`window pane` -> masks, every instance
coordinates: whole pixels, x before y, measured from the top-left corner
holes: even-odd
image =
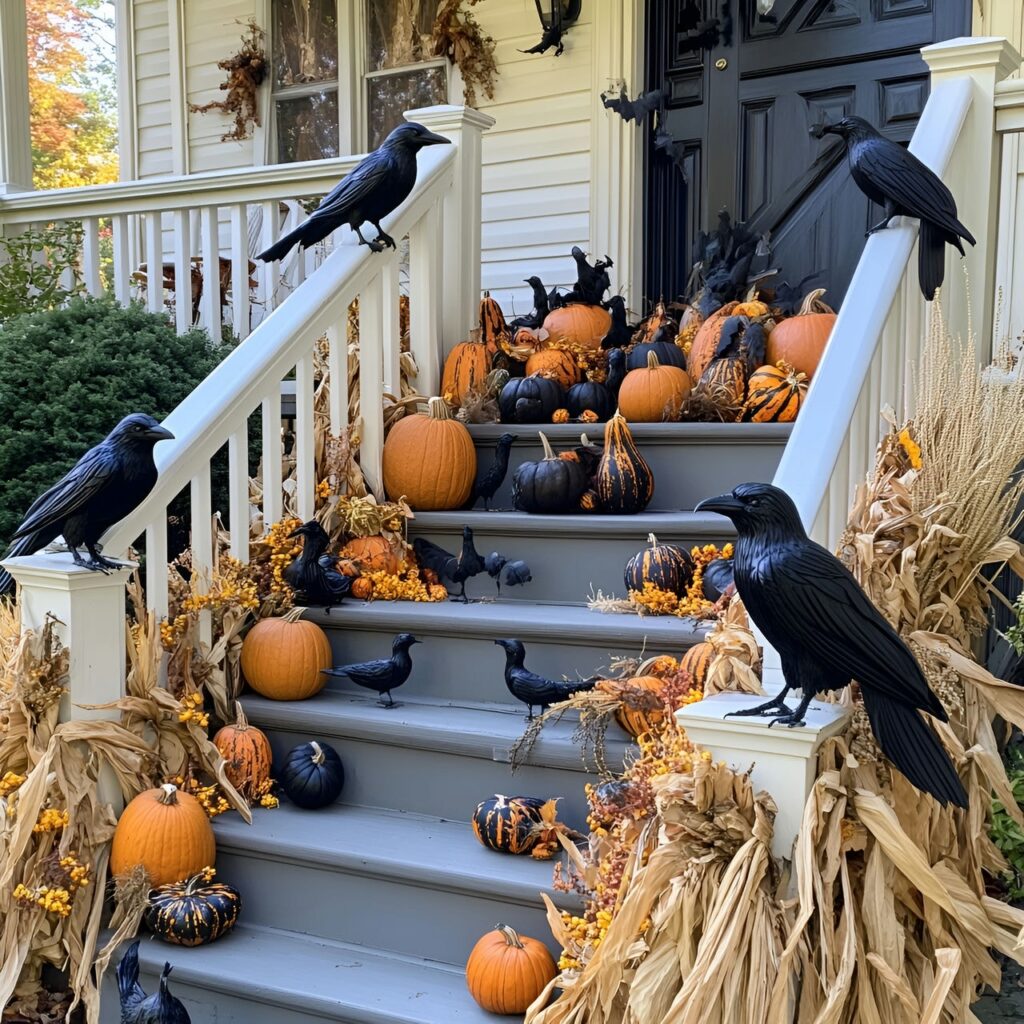
[[[285,163],[335,157],[339,156],[339,132],[338,95],[336,89],[308,96],[277,100],[275,106],[278,162]]]
[[[336,81],[338,77],[338,38],[336,0],[273,0],[272,57],[274,88],[323,81]]]
[[[368,129],[370,150],[376,148],[393,128],[402,123],[404,111],[447,102],[447,81],[445,71],[442,67],[430,67],[392,75],[371,78],[367,80],[368,90]]]
[[[366,23],[368,27],[368,66],[370,70],[380,70],[419,62],[433,57],[431,37],[439,0],[366,0]]]

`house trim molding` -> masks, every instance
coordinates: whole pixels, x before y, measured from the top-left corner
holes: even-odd
[[[118,157],[119,177],[120,181],[135,180],[138,175],[138,153],[136,75],[136,65],[134,39],[134,3],[130,0],[115,0],[115,41],[117,69],[118,141]]]
[[[168,44],[170,95],[170,128],[173,175],[184,175],[189,173],[190,164],[185,65],[185,26],[182,0],[168,0]]]

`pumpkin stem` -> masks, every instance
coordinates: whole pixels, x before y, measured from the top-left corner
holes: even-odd
[[[300,606],[291,609],[282,617],[283,621],[290,623],[296,622],[300,620],[306,609],[304,606]]]
[[[177,788],[174,784],[166,783],[160,786],[162,793],[158,800],[162,805],[171,806],[177,804]]]
[[[325,761],[325,757],[323,749],[317,741],[311,741],[311,747],[313,748],[314,752],[312,759],[312,763],[318,766],[323,765]]]
[[[235,705],[236,715],[235,728],[239,731],[247,731],[250,727],[242,706],[240,702],[236,700]]]
[[[654,370],[660,368],[660,363],[655,352],[650,350],[647,354],[647,370]]]
[[[495,930],[499,931],[504,937],[508,946],[520,949],[524,949],[525,947],[516,931],[512,927],[499,923]]]
[[[542,432],[538,432],[544,454],[544,460],[556,460],[558,457],[554,451],[546,435]]]
[[[834,313],[834,310],[821,299],[827,290],[823,288],[819,288],[811,291],[805,296],[797,315],[806,315],[814,313]]]
[[[653,532],[648,534],[648,539],[647,537],[648,544],[652,547],[656,547],[658,543],[656,536]]]
[[[432,420],[445,420],[452,419],[450,408],[444,398],[440,397],[432,397],[428,399],[428,409],[429,415]]]

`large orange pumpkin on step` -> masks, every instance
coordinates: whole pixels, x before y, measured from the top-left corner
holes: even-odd
[[[566,389],[577,383],[580,378],[580,372],[575,359],[570,352],[556,348],[545,348],[537,351],[527,359],[525,372],[527,376],[538,374],[555,379]]]
[[[698,381],[714,357],[719,344],[724,323],[734,312],[739,303],[730,301],[713,313],[702,323],[695,336],[688,357],[687,368],[692,381]]]
[[[527,1010],[557,973],[554,961],[546,946],[538,940],[517,934],[511,927],[499,924],[495,930],[486,934],[477,942],[469,956],[466,968],[467,985],[471,995],[482,1008],[491,1013],[506,1015],[521,1015]]]
[[[224,759],[226,776],[237,791],[250,800],[261,795],[270,779],[272,758],[271,748],[267,736],[259,729],[250,725],[240,703],[236,702],[236,719],[234,723],[223,726],[214,737],[213,742]]]
[[[167,784],[138,794],[125,808],[116,826],[111,848],[110,863],[112,875],[117,876],[128,872],[138,864],[145,869],[153,887],[181,881],[214,866],[216,855],[214,834],[205,810],[193,796],[177,790],[174,785]]]
[[[694,685],[702,690],[706,684],[709,668],[715,652],[713,646],[708,641],[703,641],[688,649],[680,661],[680,668],[688,672],[692,678]]]
[[[461,406],[466,396],[472,389],[481,387],[490,369],[490,355],[484,342],[480,338],[477,331],[473,333],[477,336],[455,346],[447,356],[444,367],[441,390],[442,395],[455,406]]]
[[[382,571],[393,575],[399,571],[400,560],[390,542],[380,534],[372,536],[353,538],[344,547],[341,552],[341,557],[356,563],[360,571],[368,573]]]
[[[788,364],[783,362],[778,366],[761,366],[750,376],[746,403],[742,419],[753,422],[792,422],[796,418],[807,391],[806,374],[796,371]]]
[[[618,398],[618,410],[629,422],[657,422],[678,420],[683,403],[690,393],[690,380],[685,370],[673,365],[662,365],[654,351],[648,351],[646,367],[632,370],[626,375],[620,387]]]
[[[549,332],[548,344],[554,346],[562,344],[569,345],[578,345],[585,349],[598,350],[611,325],[611,316],[603,307],[578,303],[571,303],[549,313],[542,327]]]
[[[330,644],[324,631],[317,624],[299,619],[305,609],[294,609],[283,617],[263,618],[252,627],[243,641],[241,656],[242,673],[251,688],[262,696],[275,700],[294,701],[309,698],[322,690],[327,680],[322,671],[334,663]]]
[[[631,705],[627,698],[615,712],[616,721],[634,739],[643,734],[659,728],[664,719],[664,711],[659,703],[657,707],[649,709],[645,707]],[[628,680],[627,685],[646,694],[659,695],[666,681],[655,676],[638,676]]]
[[[822,300],[825,289],[818,289],[808,293],[796,315],[780,321],[769,334],[767,345],[767,362],[774,364],[784,361],[790,364],[796,372],[806,374],[808,381],[813,377],[829,339],[838,315]]]
[[[414,510],[444,510],[461,508],[469,498],[476,476],[476,454],[472,438],[464,425],[453,418],[443,398],[430,398],[427,413],[407,416],[396,422],[389,432],[383,448],[383,482],[387,496],[393,500],[404,498]]]

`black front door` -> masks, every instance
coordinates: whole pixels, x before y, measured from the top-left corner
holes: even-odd
[[[970,0],[777,0],[768,18],[758,15],[756,0],[650,0],[647,6],[647,89],[665,88],[669,96],[663,122],[683,157],[679,166],[649,145],[645,186],[645,301],[680,295],[688,278],[696,232],[712,227],[722,206],[761,233],[770,232],[779,276],[792,284],[817,271],[814,287],[827,287],[829,301],[840,303],[861,251],[865,229],[878,218],[850,179],[834,136],[815,141],[808,128],[850,114],[862,115],[899,142],[908,142],[927,97],[928,75],[918,50],[931,42],[970,33]],[[693,49],[694,20],[721,25],[717,43],[709,33],[710,49]]]

